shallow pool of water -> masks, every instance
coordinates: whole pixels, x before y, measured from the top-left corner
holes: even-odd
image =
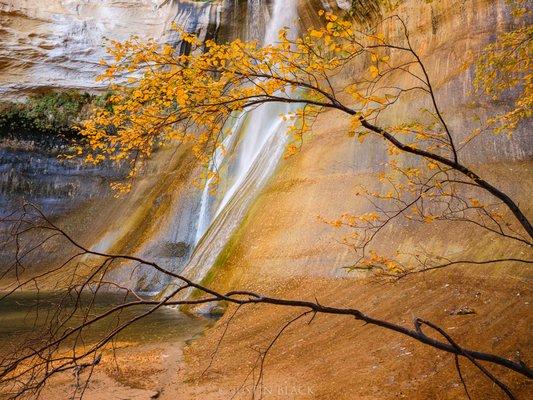
[[[0,352],[4,353],[25,342],[39,342],[46,339],[52,333],[57,337],[68,330],[76,327],[86,319],[90,319],[107,311],[119,304],[124,304],[124,296],[109,294],[97,295],[92,302],[93,296],[86,294],[76,304],[76,297],[67,297],[63,294],[36,292],[14,294],[0,301]],[[135,343],[168,342],[188,341],[200,334],[213,322],[207,319],[187,315],[173,308],[161,307],[152,313],[133,323],[115,336],[116,341]],[[128,308],[106,318],[83,330],[80,336],[75,335],[79,344],[85,345],[97,342],[117,327],[150,310],[153,306],[142,305]]]

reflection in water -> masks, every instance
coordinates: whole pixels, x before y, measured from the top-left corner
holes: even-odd
[[[92,297],[88,294],[83,295],[77,305],[75,297],[66,298],[64,294],[27,292],[14,294],[0,301],[0,352],[4,353],[15,350],[22,342],[37,345],[49,339],[51,333],[55,332],[55,337],[59,337],[63,333],[78,326],[85,318],[91,319],[125,302],[124,296],[109,294],[98,295],[95,301],[91,302]],[[133,323],[117,335],[116,340],[133,343],[160,342],[184,342],[200,334],[212,322],[204,318],[189,316],[168,307],[161,307],[149,315]],[[79,336],[75,335],[78,345],[90,345],[100,340],[117,327],[150,310],[154,306],[142,305],[127,308],[101,320],[91,327],[83,330]],[[73,345],[73,339],[64,344]],[[133,297],[126,300],[133,301]]]

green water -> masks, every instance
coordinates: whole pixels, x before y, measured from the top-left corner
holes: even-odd
[[[0,301],[0,353],[12,351],[23,343],[43,343],[51,337],[57,337],[79,325],[85,318],[90,319],[124,302],[124,296],[109,294],[95,296],[95,302],[90,301],[94,297],[87,294],[82,296],[79,304],[75,308],[75,298],[53,293],[16,293]],[[149,315],[133,323],[117,335],[115,339],[119,341],[138,343],[187,341],[201,334],[212,322],[204,318],[190,316],[171,308],[161,307]],[[80,335],[75,335],[78,345],[96,343],[114,329],[153,308],[153,306],[142,305],[124,309],[120,313],[110,316],[83,330]],[[64,344],[70,346],[74,342],[70,341]],[[135,299],[129,298],[128,302]]]

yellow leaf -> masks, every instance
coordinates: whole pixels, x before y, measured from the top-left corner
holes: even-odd
[[[430,170],[433,170],[437,168],[438,167],[437,163],[433,162],[428,162],[428,164],[427,165]]]
[[[428,215],[424,217],[424,221],[430,223],[432,223],[435,219],[436,221],[436,217],[432,215]]]
[[[473,207],[481,207],[481,204],[479,200],[475,198],[470,198],[470,202]]]
[[[318,38],[321,38],[323,36],[323,32],[318,30],[314,30],[314,29],[310,31],[310,36]]]
[[[361,126],[361,121],[359,117],[358,116],[351,118],[350,127],[353,131]]]

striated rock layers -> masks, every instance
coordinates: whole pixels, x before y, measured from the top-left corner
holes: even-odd
[[[271,14],[272,0],[214,0],[208,1],[176,0],[0,0],[0,93],[5,96],[16,98],[41,90],[68,88],[90,90],[100,88],[94,79],[100,70],[98,61],[106,56],[105,47],[106,40],[123,40],[133,35],[172,42],[176,39],[169,29],[171,22],[175,22],[189,31],[198,33],[202,38],[217,38],[221,40],[229,40],[238,37],[246,39],[261,39]],[[317,22],[316,11],[321,8],[332,10],[347,10],[353,5],[348,0],[288,0],[299,2],[300,20],[306,24]],[[377,0],[370,0],[362,9],[374,10]]]
[[[98,61],[105,56],[105,40],[123,40],[134,34],[144,37],[162,38],[167,34],[170,21],[176,21],[192,31],[207,35],[210,24],[217,24],[219,8],[208,2],[149,0],[85,0],[81,1],[65,0],[36,1],[32,0],[2,0],[0,6],[0,92],[12,96],[22,95],[34,91],[50,88],[68,88],[91,89],[97,87],[94,79],[99,70]]]

